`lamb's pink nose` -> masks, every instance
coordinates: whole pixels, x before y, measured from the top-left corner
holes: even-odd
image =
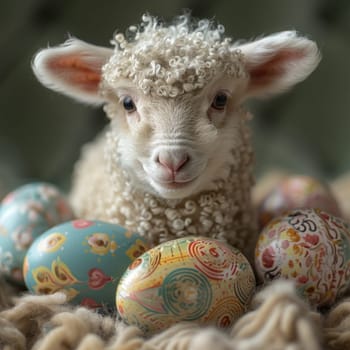
[[[190,159],[189,155],[185,152],[181,151],[172,151],[170,152],[165,150],[161,150],[158,155],[157,158],[157,162],[159,163],[173,174],[177,173],[179,171],[188,163]]]

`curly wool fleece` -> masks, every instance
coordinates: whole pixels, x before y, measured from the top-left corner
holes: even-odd
[[[179,16],[177,24],[163,27],[156,18],[144,15],[140,29],[133,25],[128,31],[132,38],[128,40],[123,34],[118,33],[112,42],[116,45],[114,54],[108,63],[103,68],[104,85],[101,90],[112,89],[121,77],[132,81],[136,86],[146,94],[153,94],[166,97],[174,97],[203,87],[216,76],[221,73],[239,78],[246,74],[243,64],[243,56],[239,49],[234,49],[230,38],[222,38],[225,28],[221,25],[216,27],[208,20],[200,20],[195,27],[191,28],[192,24],[189,16]]]

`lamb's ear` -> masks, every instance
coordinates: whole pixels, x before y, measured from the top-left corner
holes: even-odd
[[[40,82],[47,87],[74,98],[79,101],[91,104],[100,104],[105,102],[99,94],[99,86],[101,79],[101,69],[113,53],[112,49],[91,45],[75,38],[71,38],[60,46],[41,50],[34,58],[32,65],[33,71]]]
[[[247,93],[248,97],[255,96],[260,97],[267,96],[282,92],[293,86],[295,84],[303,80],[315,69],[319,62],[321,57],[316,44],[312,41],[298,35],[293,31],[286,31],[271,35],[261,39],[245,44],[238,46],[244,55],[247,70],[250,78]]]

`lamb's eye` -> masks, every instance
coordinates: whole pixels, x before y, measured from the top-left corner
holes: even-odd
[[[223,92],[219,92],[214,98],[212,103],[211,106],[213,108],[220,111],[224,110],[226,106],[228,100],[228,96],[224,93]]]
[[[123,99],[122,103],[124,108],[128,113],[132,113],[132,112],[136,111],[136,106],[131,97],[128,96],[124,98]]]

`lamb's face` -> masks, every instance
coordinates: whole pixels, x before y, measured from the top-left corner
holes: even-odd
[[[232,155],[232,150],[239,140],[239,96],[246,83],[244,79],[234,81],[225,77],[221,77],[195,93],[189,93],[173,98],[146,95],[131,84],[122,84],[109,97],[110,102],[106,109],[112,120],[113,132],[118,135],[119,145],[115,150],[119,164],[116,166],[122,166],[134,181],[136,186],[140,186],[144,189],[165,198],[177,199],[186,197],[198,191],[210,188],[216,180],[225,179],[228,175],[231,165],[235,160]]]
[[[203,189],[208,189],[217,180],[226,178],[232,165],[238,160],[234,158],[235,148],[240,142],[241,133],[240,104],[244,99],[280,93],[306,78],[317,66],[320,56],[315,43],[292,32],[281,32],[245,44],[233,43],[225,37],[222,25],[215,26],[208,20],[193,22],[188,15],[177,18],[174,24],[164,25],[155,18],[145,16],[140,27],[130,27],[128,33],[134,33],[131,37],[118,34],[114,38],[115,49],[94,46],[73,38],[61,46],[40,51],[33,62],[34,71],[39,80],[46,86],[86,103],[106,105],[106,110],[112,121],[112,130],[119,144],[107,150],[110,159],[128,172],[135,185],[166,198],[183,198]]]

